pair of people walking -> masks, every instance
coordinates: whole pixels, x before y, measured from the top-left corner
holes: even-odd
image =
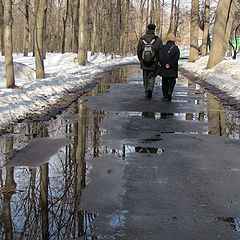
[[[138,43],[137,49],[137,53],[140,64],[143,71],[143,80],[145,91],[146,96],[150,99],[152,98],[152,92],[153,92],[158,68],[160,67],[160,70],[158,74],[162,77],[162,90],[164,99],[171,101],[174,88],[176,83],[176,79],[178,76],[178,61],[180,56],[180,52],[178,47],[175,43],[175,36],[171,33],[167,35],[167,43],[163,46],[162,41],[159,37],[155,35],[155,24],[149,24],[147,27],[147,32],[140,39]]]

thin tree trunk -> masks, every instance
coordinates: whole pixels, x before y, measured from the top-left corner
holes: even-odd
[[[24,37],[23,54],[24,56],[28,56],[29,46],[29,4],[30,4],[29,0],[25,0],[24,7]]]
[[[126,57],[127,53],[127,49],[128,37],[128,26],[129,10],[129,0],[127,0],[126,12],[125,15],[126,13],[125,18],[125,29],[124,33],[123,46],[123,57]]]
[[[190,42],[190,47],[189,62],[195,62],[198,58],[199,53],[198,44],[199,25],[199,1],[197,0],[192,0],[191,17]]]
[[[121,0],[117,0],[117,25],[116,23],[117,27],[117,51],[120,55],[121,51],[121,42],[122,26],[122,11]]]
[[[79,14],[79,33],[78,40],[79,38],[78,51],[78,64],[81,65],[85,65],[85,62],[87,58],[87,50],[88,42],[87,44],[88,30],[88,0],[82,0],[80,1]]]
[[[97,0],[95,4],[95,13],[93,17],[93,29],[92,33],[91,46],[91,54],[95,54],[94,53],[96,50],[96,42],[97,30],[97,26],[98,12],[98,8],[99,0]]]
[[[162,39],[163,33],[163,17],[164,13],[163,15],[165,4],[165,0],[162,0],[162,2],[160,14],[160,34],[159,34],[161,39]]]
[[[159,35],[160,35],[160,27],[161,21],[160,23],[161,14],[160,16],[161,12],[161,0],[157,0],[155,1],[156,3],[156,34]]]
[[[4,32],[4,38],[5,54],[5,58],[6,78],[6,87],[9,88],[14,88],[15,86],[14,67],[13,68],[12,45],[12,25],[13,21],[12,16],[12,0],[5,0],[4,3],[4,23],[5,27]]]
[[[3,0],[0,0],[0,50],[2,54],[3,57],[4,55],[4,11]]]
[[[212,42],[208,61],[207,68],[211,68],[223,60],[224,60],[226,53],[231,31],[233,21],[236,8],[237,0],[219,0],[216,13],[216,17],[213,30],[213,38]]]
[[[147,0],[147,4],[146,13],[146,30],[149,23],[149,0]]]
[[[107,39],[107,43],[108,51],[111,53],[113,53],[113,7],[112,0],[109,0],[108,15],[108,22],[107,27],[108,25],[107,34],[108,38]]]
[[[63,28],[62,39],[61,50],[62,54],[65,53],[65,49],[66,35],[66,23],[68,18],[69,12],[69,0],[67,0],[66,5],[66,10],[65,15],[62,19],[63,23]]]
[[[72,52],[74,53],[78,53],[78,37],[79,23],[78,25],[79,19],[79,8],[80,0],[75,0],[73,1],[72,14],[73,14],[72,19],[73,23],[72,21],[73,33],[73,40],[72,44],[73,44],[72,48]]]
[[[154,4],[154,0],[151,0],[150,15],[150,23],[155,23],[155,13],[154,15],[155,11],[154,8],[155,10]]]
[[[43,60],[44,58],[43,51],[44,31],[44,26],[45,16],[47,8],[47,0],[36,0],[36,11],[35,9],[36,16],[36,20],[35,27],[36,25],[35,38],[35,56],[36,74],[36,78],[45,78],[44,68],[44,64]]]
[[[172,0],[171,3],[171,7],[170,22],[168,31],[168,35],[170,33],[173,33],[174,25],[173,27],[174,21],[174,6],[175,0]]]
[[[177,1],[177,0],[176,0],[175,5],[175,9],[174,24],[174,28],[173,32],[176,37],[177,33],[177,32],[179,24],[180,7],[180,0]]]
[[[205,9],[204,24],[203,37],[201,51],[201,56],[206,56],[208,52],[207,49],[208,51],[208,43],[207,45],[208,39],[209,29],[210,13],[210,0],[205,0]]]

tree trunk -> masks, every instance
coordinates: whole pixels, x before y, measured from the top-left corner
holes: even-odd
[[[15,81],[13,64],[12,49],[12,25],[13,21],[12,16],[12,0],[4,0],[4,23],[5,27],[4,32],[4,38],[5,54],[5,58],[6,78],[6,87],[9,88],[14,88],[15,86]]]
[[[207,45],[208,39],[209,29],[210,13],[210,0],[205,0],[205,11],[204,24],[203,37],[201,51],[201,56],[206,56],[208,52],[208,43]]]
[[[160,35],[159,33],[161,40],[163,36],[163,19],[164,15],[163,12],[164,14],[165,0],[162,0],[161,8],[160,15]]]
[[[111,53],[113,53],[113,36],[114,38],[113,33],[113,7],[112,0],[109,0],[111,1],[107,1],[109,2],[108,12],[108,16],[107,27],[108,25],[107,32],[107,43],[106,41],[107,47],[107,51]]]
[[[190,47],[189,62],[195,62],[198,58],[199,53],[198,44],[199,25],[199,1],[197,0],[192,0],[191,17],[190,43]]]
[[[146,13],[146,30],[149,23],[149,0],[147,0],[147,4]]]
[[[119,53],[120,55],[121,51],[121,41],[122,25],[122,19],[121,0],[117,0],[117,25],[116,23],[117,27],[117,53]]]
[[[36,2],[36,8],[35,12],[36,14],[36,20],[35,43],[35,56],[36,74],[36,78],[45,78],[44,67],[44,61],[43,63],[44,56],[43,51],[44,31],[44,24],[47,7],[47,0],[35,0]]]
[[[211,46],[207,68],[211,68],[223,60],[224,60],[226,54],[228,43],[230,36],[232,25],[236,8],[237,0],[219,0],[216,12],[216,17],[213,29],[213,38]]]
[[[126,57],[127,53],[127,49],[128,37],[128,26],[129,10],[129,0],[127,0],[126,12],[125,15],[126,13],[125,18],[125,28],[123,42],[123,57]]]
[[[95,4],[95,13],[93,17],[93,29],[92,33],[91,46],[91,54],[94,54],[96,50],[96,42],[97,30],[97,26],[98,12],[98,8],[99,0],[97,0]]]
[[[28,56],[29,46],[29,7],[30,3],[29,0],[25,0],[24,7],[24,35],[23,50],[23,54],[24,56]]]
[[[88,44],[87,40],[88,36],[88,0],[82,0],[80,1],[79,14],[79,33],[78,40],[79,38],[78,45],[78,64],[81,65],[85,65],[85,62],[87,58],[87,48]]]
[[[0,50],[2,54],[3,57],[4,55],[4,9],[3,2],[4,1],[0,0]]]
[[[65,47],[66,31],[66,23],[68,18],[69,12],[69,0],[67,0],[66,5],[66,9],[65,16],[62,18],[63,22],[63,28],[62,37],[61,52],[62,54],[65,53]]]
[[[140,26],[138,36],[139,39],[141,37],[143,33],[143,29],[142,29],[144,21],[143,19],[144,11],[144,4],[143,0],[141,0],[140,3]]]
[[[73,3],[72,10],[73,8],[72,13],[73,14],[72,19],[73,34],[72,51],[74,53],[78,53],[78,37],[79,21],[79,8],[80,0],[74,0]]]
[[[161,0],[157,0],[155,1],[156,5],[156,33],[159,37],[160,33],[160,28],[161,20],[160,22],[161,14]]]
[[[174,27],[173,32],[176,37],[177,33],[177,32],[179,24],[180,7],[180,0],[177,1],[177,0],[176,0],[175,4],[174,8],[175,6],[175,10],[174,23]]]
[[[151,23],[155,23],[155,13],[154,15],[155,11],[154,8],[155,10],[154,4],[154,0],[151,0],[150,15],[150,21]]]
[[[173,27],[174,23],[174,6],[175,0],[172,0],[171,3],[171,7],[170,22],[168,31],[168,35],[170,33],[173,33],[174,25]]]

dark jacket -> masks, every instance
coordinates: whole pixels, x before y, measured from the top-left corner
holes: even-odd
[[[137,53],[139,61],[140,61],[141,67],[144,70],[149,70],[156,71],[158,63],[158,60],[160,49],[162,46],[162,40],[158,37],[155,35],[153,30],[147,30],[147,33],[141,37],[138,43],[137,49]],[[153,44],[155,50],[156,56],[156,61],[152,64],[154,65],[149,66],[145,66],[142,60],[142,53],[145,45],[144,44],[142,41],[142,39],[146,40],[149,44],[154,37],[156,38],[155,42]]]
[[[180,52],[178,47],[173,41],[169,41],[161,48],[159,56],[159,60],[162,67],[160,72],[160,76],[165,77],[171,77],[178,78],[178,61],[180,56]],[[166,66],[168,63],[170,66],[171,67],[167,69]],[[168,52],[172,46],[172,48],[169,54]]]

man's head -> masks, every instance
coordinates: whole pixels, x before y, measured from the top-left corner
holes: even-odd
[[[148,23],[147,29],[149,30],[153,30],[154,31],[156,27],[156,25],[152,23],[150,23],[149,25]]]

